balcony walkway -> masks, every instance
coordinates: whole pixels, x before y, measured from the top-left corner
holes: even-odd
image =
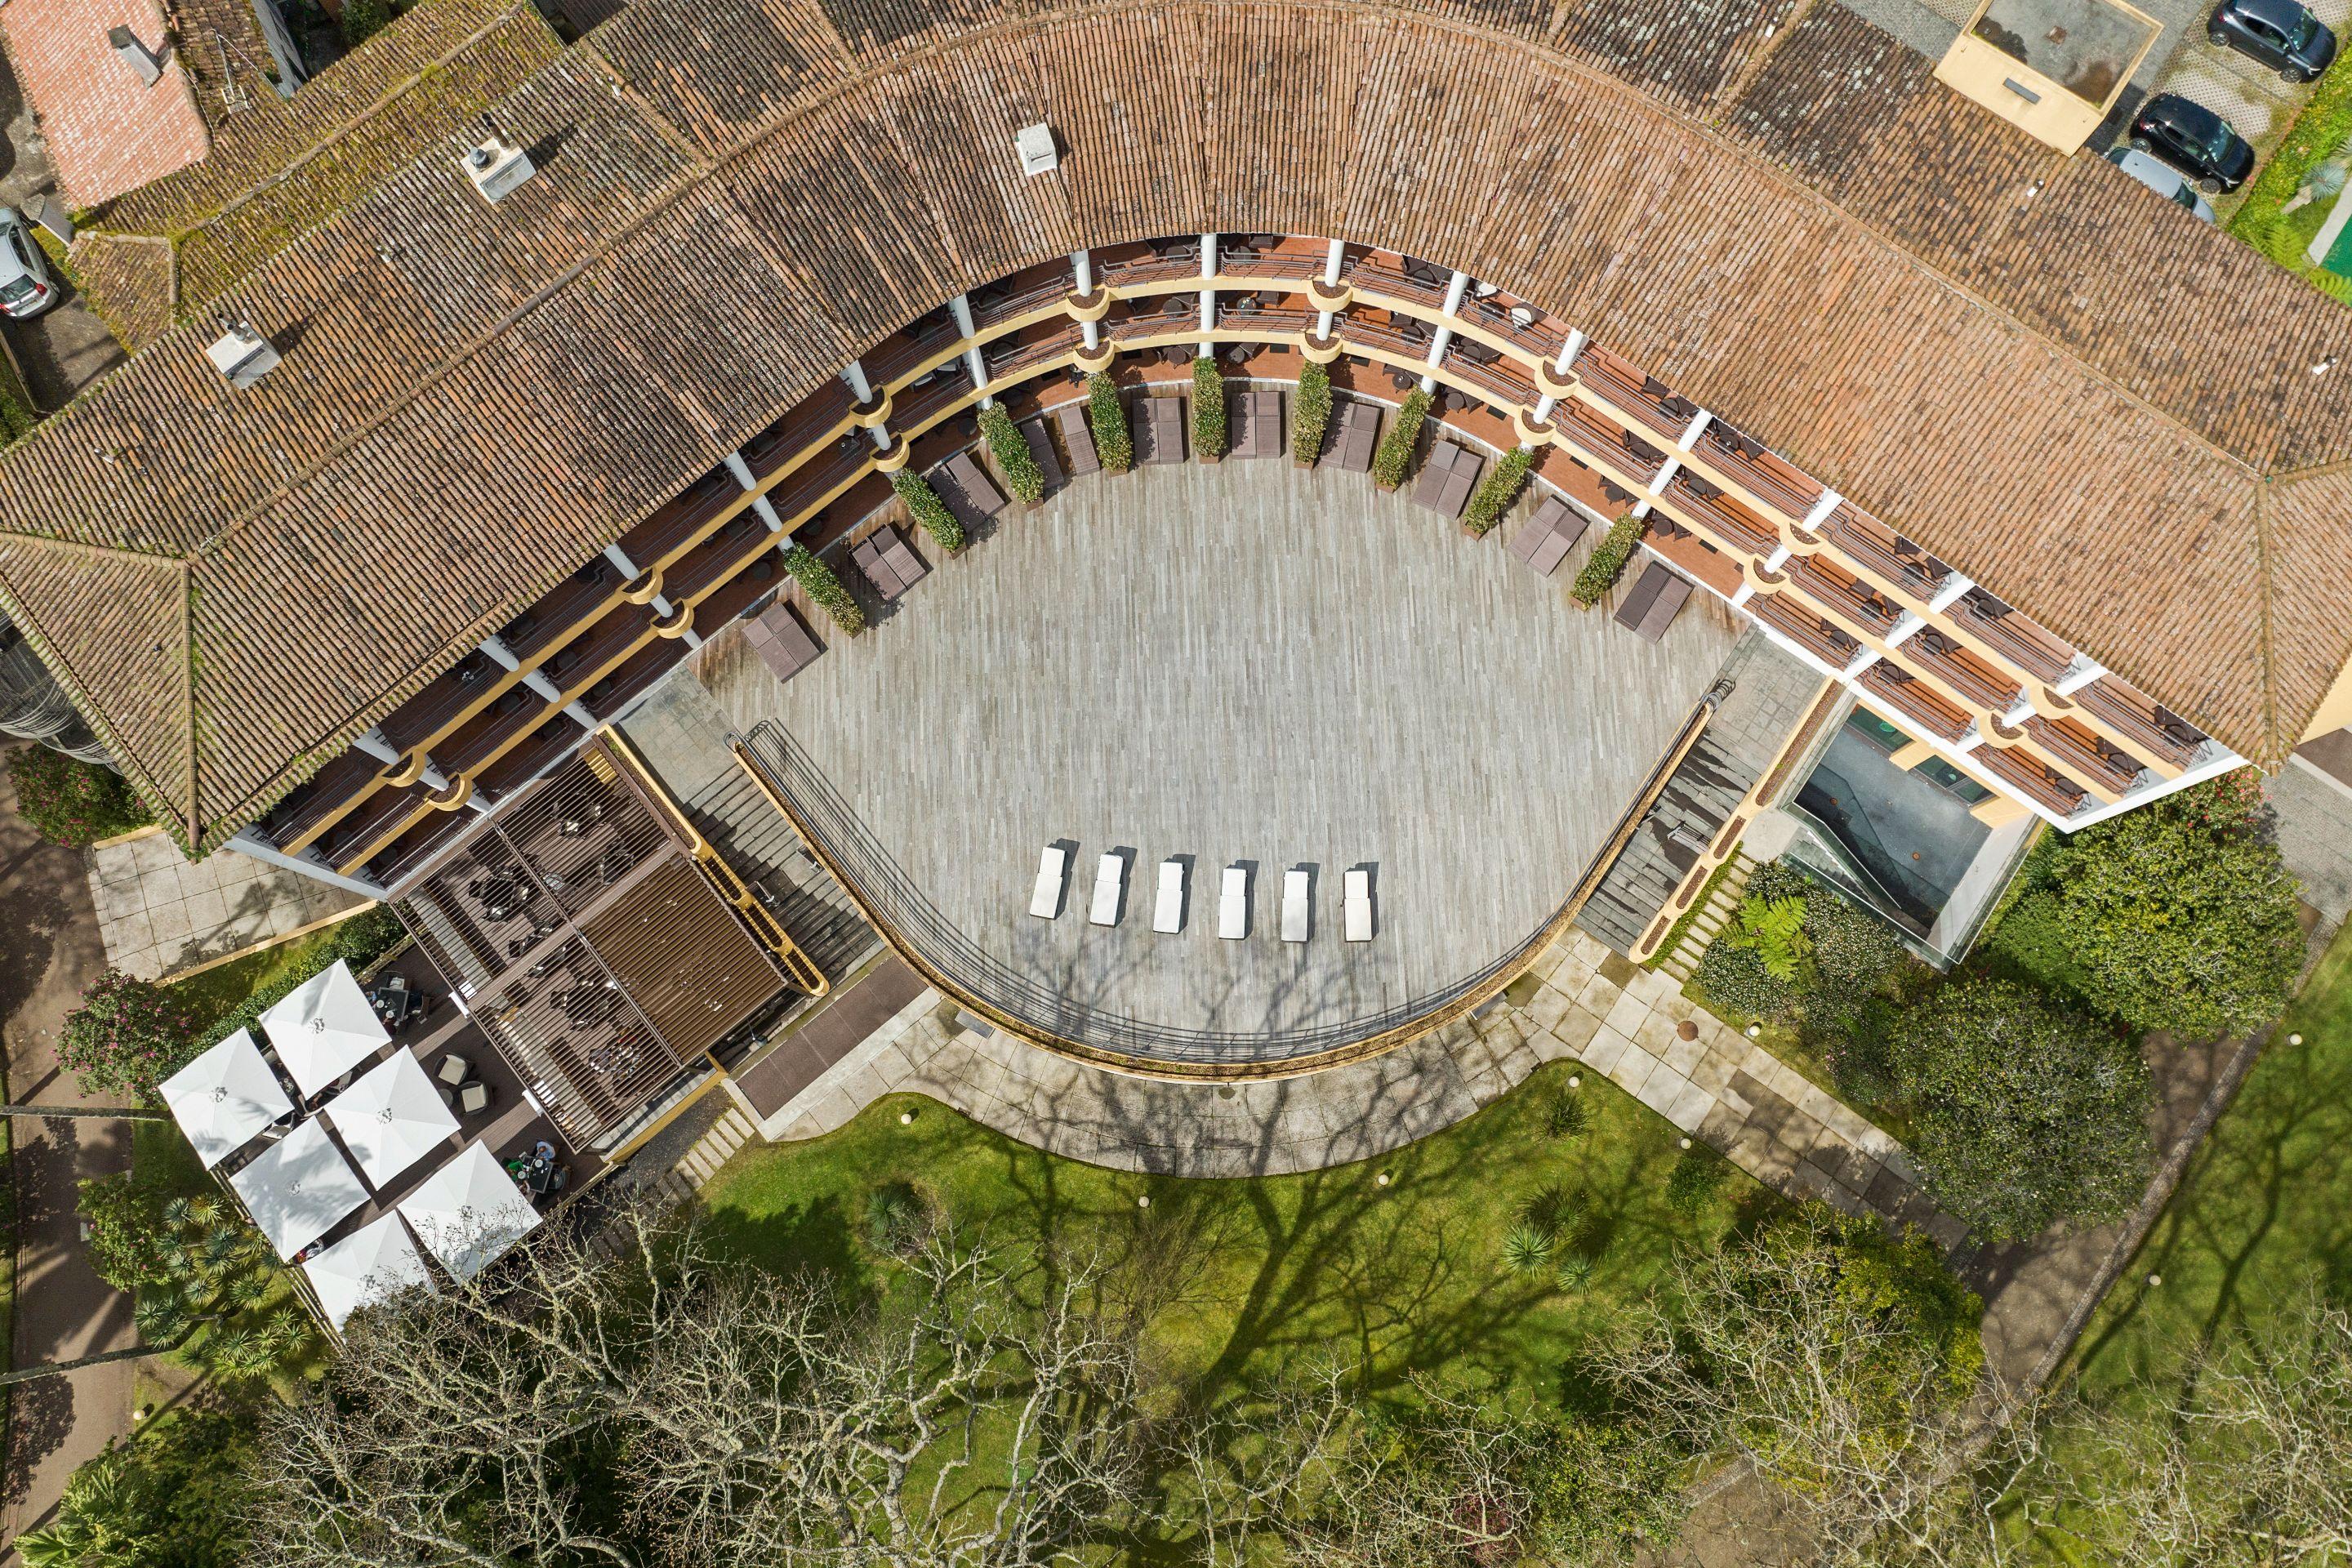
[[[730,724],[778,723],[947,931],[1080,1020],[1122,1022],[1183,1037],[1152,1054],[1227,1061],[1295,1055],[1284,1037],[1388,1016],[1444,993],[1525,943],[1560,905],[1736,640],[1728,613],[1701,595],[1656,646],[1566,600],[1576,559],[1548,580],[1357,476],[1269,462],[1175,465],[1078,482],[1034,512],[1013,511],[961,558],[942,563],[906,598],[784,686],[732,636],[698,659],[703,679]],[[1076,842],[1062,916],[1048,923],[1025,913],[1041,847],[1055,839]],[[1255,865],[1251,935],[1235,942],[1216,937],[1218,875],[1236,860]],[[1339,873],[1367,862],[1375,868],[1376,940],[1340,942]],[[1316,867],[1314,939],[1302,946],[1277,941],[1282,871]],[[1174,936],[1150,930],[1157,866],[1171,856],[1192,859],[1186,927]],[[1114,849],[1131,855],[1123,921],[1107,929],[1086,920],[1098,856]]]

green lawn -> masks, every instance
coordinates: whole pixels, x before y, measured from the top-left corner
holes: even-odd
[[[169,991],[194,1012],[198,1038],[221,1019],[236,1010],[246,1000],[278,981],[304,975],[323,965],[322,961],[333,949],[339,927],[328,926],[251,954],[226,962],[168,986]]]
[[[2074,1361],[2083,1392],[2095,1398],[2137,1375],[2171,1376],[2192,1348],[2257,1322],[2315,1289],[2343,1298],[2352,1283],[2352,928],[2341,932],[2184,1177],[2182,1186],[2078,1348]],[[2151,1272],[2163,1281],[2152,1289],[2144,1283]]]
[[[1003,1138],[930,1100],[886,1098],[836,1133],[803,1144],[749,1148],[704,1193],[722,1244],[771,1268],[824,1269],[856,1289],[874,1284],[875,1260],[861,1239],[868,1194],[885,1183],[913,1182],[968,1232],[977,1232],[1025,1266],[1093,1257],[1106,1265],[1106,1289],[1152,1308],[1151,1358],[1186,1399],[1211,1405],[1314,1356],[1339,1353],[1362,1368],[1370,1388],[1389,1391],[1415,1371],[1499,1380],[1522,1390],[1573,1398],[1578,1344],[1663,1279],[1675,1248],[1705,1246],[1780,1201],[1722,1162],[1720,1185],[1685,1215],[1667,1201],[1668,1179],[1681,1155],[1674,1128],[1608,1083],[1590,1081],[1577,1096],[1589,1120],[1583,1133],[1556,1139],[1547,1128],[1570,1071],[1555,1064],[1475,1118],[1375,1162],[1296,1176],[1215,1181],[1143,1177],[1052,1157]],[[1503,1237],[1531,1205],[1559,1211],[1560,1254],[1573,1247],[1594,1260],[1588,1283],[1563,1292],[1550,1271],[1516,1273],[1502,1259]]]

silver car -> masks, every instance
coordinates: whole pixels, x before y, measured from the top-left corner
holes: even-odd
[[[2106,154],[2107,160],[2138,183],[2194,214],[2200,220],[2210,225],[2217,221],[2215,212],[2198,192],[2189,177],[2154,156],[2131,148],[2118,146]]]
[[[12,318],[24,319],[37,315],[58,302],[59,291],[50,277],[45,255],[23,216],[14,208],[0,205],[0,311]]]

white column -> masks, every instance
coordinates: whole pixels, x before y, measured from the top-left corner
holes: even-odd
[[[782,531],[783,526],[781,517],[764,494],[758,493],[756,479],[745,459],[739,452],[730,454],[723,460],[730,474],[743,489],[752,493],[749,505],[771,533]]]
[[[1984,743],[1985,737],[1980,730],[1972,722],[1968,731],[1953,746],[1955,752],[1965,755]]]
[[[2036,710],[2029,696],[2021,695],[2001,716],[2001,724],[2005,729],[2013,730],[2019,729],[2028,721],[2035,716]]]
[[[618,543],[614,542],[604,547],[604,556],[621,574],[624,583],[634,581],[640,574],[631,558]]]
[[[1941,613],[1948,609],[1974,586],[1972,580],[1957,572],[1952,572],[1930,599],[1928,606],[1931,612]]]
[[[1682,451],[1688,452],[1694,446],[1713,418],[1712,413],[1702,409],[1691,421],[1678,440],[1677,445]]]
[[[1914,613],[1905,612],[1899,617],[1895,626],[1886,635],[1885,640],[1889,647],[1899,646],[1926,625],[1924,619]]]
[[[562,700],[561,691],[542,670],[535,668],[522,675],[522,685],[551,704]]]
[[[2108,672],[2098,661],[2078,654],[2069,668],[2051,689],[2059,697],[2068,697]]]
[[[1650,485],[1648,493],[1654,497],[1662,495],[1680,468],[1680,458],[1669,456],[1664,462]]]
[[[494,635],[484,639],[477,649],[509,673],[520,668],[520,661],[499,636]]]
[[[856,403],[869,405],[874,400],[874,394],[869,381],[859,361],[853,360],[841,373],[841,377],[851,391]]]
[[[1467,289],[1470,279],[1467,274],[1457,268],[1452,272],[1442,309],[1444,317],[1451,318],[1458,312]],[[1433,372],[1439,366],[1454,335],[1453,327],[1441,323],[1433,335],[1425,363]],[[1422,391],[1433,393],[1436,383],[1433,374],[1423,377]]]
[[[1558,377],[1564,377],[1570,373],[1574,362],[1590,339],[1580,331],[1571,329],[1554,362],[1553,374]]]
[[[1203,334],[1213,331],[1215,322],[1215,291],[1209,285],[1208,280],[1215,277],[1218,268],[1218,236],[1213,232],[1200,235],[1200,272],[1203,282],[1200,296],[1200,330]]]
[[[948,303],[961,337],[969,342],[963,356],[966,369],[975,388],[984,388],[987,383],[987,374],[984,357],[978,344],[968,341],[976,337],[976,327],[967,295],[960,293]],[[992,406],[993,399],[983,392],[980,401],[982,407]]]
[[[1802,520],[1802,527],[1809,531],[1816,530],[1832,515],[1842,503],[1843,498],[1832,489],[1824,489],[1820,497]]]
[[[363,897],[380,900],[388,898],[388,889],[372,880],[339,872],[320,855],[314,858],[287,854],[261,830],[248,826],[229,838],[227,847],[259,860]]]
[[[1327,288],[1336,288],[1339,281],[1344,258],[1344,240],[1333,239],[1328,244],[1323,280]]]
[[[1851,682],[1880,659],[1881,656],[1876,650],[1864,647],[1858,651],[1840,673],[1840,679]]]
[[[564,707],[564,715],[584,729],[593,731],[598,726],[598,721],[591,711],[581,702],[576,700]]]
[[[1078,293],[1085,295],[1093,293],[1093,278],[1089,250],[1080,249],[1070,254],[1074,273],[1075,286]],[[1089,353],[1098,351],[1100,344],[1100,327],[1096,321],[1081,321],[1080,325],[1083,344]]]
[[[1764,562],[1764,570],[1776,572],[1780,570],[1791,556],[1792,551],[1784,544],[1775,546]]]
[[[1752,584],[1744,580],[1731,596],[1728,602],[1733,608],[1739,608],[1754,595],[1755,589]]]
[[[1549,395],[1544,395],[1539,396],[1533,414],[1534,420],[1538,423],[1548,421],[1558,404],[1558,399]]]
[[[387,766],[398,765],[403,760],[401,753],[393,747],[379,726],[353,738],[352,746],[373,759]]]

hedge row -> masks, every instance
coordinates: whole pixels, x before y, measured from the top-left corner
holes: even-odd
[[[1570,595],[1582,606],[1591,607],[1600,602],[1615,584],[1633,552],[1646,529],[1646,519],[1629,513],[1615,521],[1576,577]]]
[[[1044,498],[1045,479],[1025,441],[1002,405],[992,404],[980,411],[980,427],[1006,484],[1019,500],[1034,503]]]
[[[924,478],[905,467],[889,473],[889,482],[896,494],[906,503],[912,517],[943,550],[951,553],[961,549],[966,540],[961,525]]]
[[[1405,398],[1377,447],[1372,465],[1372,478],[1377,485],[1391,490],[1402,483],[1411,469],[1420,436],[1433,402],[1430,394],[1417,389]]]
[[[1133,465],[1133,444],[1118,385],[1107,373],[1097,373],[1088,377],[1087,413],[1098,459],[1108,473],[1120,474],[1128,472]]]
[[[1465,512],[1464,521],[1473,531],[1483,535],[1498,524],[1505,510],[1517,500],[1536,458],[1532,448],[1521,447],[1506,453],[1477,488]]]
[[[1222,457],[1227,449],[1228,433],[1224,383],[1213,354],[1203,353],[1192,362],[1192,436],[1195,453],[1205,458]]]
[[[803,589],[812,602],[824,610],[842,632],[854,636],[865,629],[863,611],[829,566],[803,546],[794,542],[782,552],[786,569]]]
[[[1328,367],[1309,362],[1301,372],[1293,405],[1293,458],[1303,465],[1313,465],[1320,457],[1333,402]]]

